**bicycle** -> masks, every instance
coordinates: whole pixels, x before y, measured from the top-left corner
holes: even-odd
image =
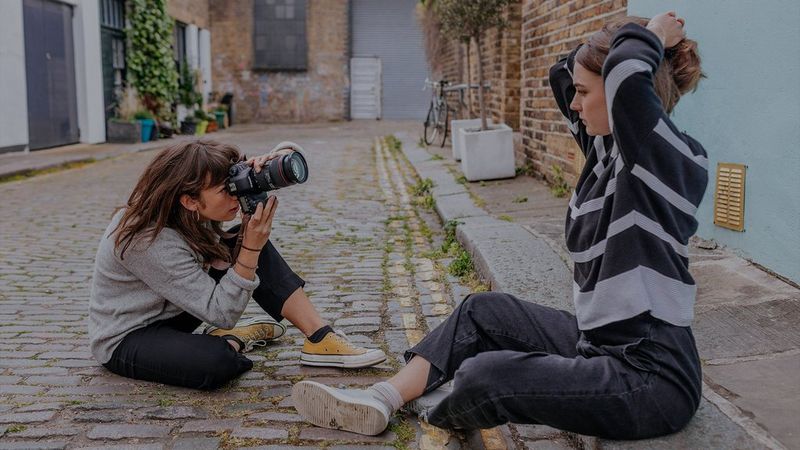
[[[450,84],[446,80],[432,81],[426,78],[423,90],[431,87],[433,91],[430,106],[424,124],[424,130],[423,139],[427,145],[432,145],[436,140],[441,133],[441,142],[440,146],[444,147],[449,129],[449,107],[446,100],[445,93],[445,88]]]

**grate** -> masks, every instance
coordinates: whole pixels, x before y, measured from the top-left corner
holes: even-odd
[[[724,163],[718,163],[717,169],[715,199],[714,208],[714,223],[718,226],[738,231],[744,231],[745,176],[746,170],[746,166],[742,164]]]

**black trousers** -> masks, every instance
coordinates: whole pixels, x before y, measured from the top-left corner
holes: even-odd
[[[406,354],[406,361],[418,354],[431,363],[426,393],[454,378],[454,390],[428,416],[429,423],[440,427],[470,429],[489,428],[506,423],[542,424],[582,434],[614,439],[640,439],[668,434],[679,430],[689,422],[698,408],[701,395],[701,366],[690,327],[678,327],[654,318],[647,313],[589,331],[579,332],[575,316],[567,312],[521,301],[508,294],[490,292],[468,296],[453,314]]]
[[[175,317],[156,322],[127,334],[114,351],[111,358],[104,366],[113,373],[130,378],[198,389],[209,390],[217,388],[252,368],[253,362],[234,350],[225,339],[208,335],[192,334],[202,321],[185,312]],[[261,308],[277,321],[282,320],[281,311],[285,302],[292,293],[306,283],[293,271],[269,241],[260,253],[257,274],[261,282],[251,295]],[[218,282],[226,271],[212,269],[208,273]],[[227,245],[231,246],[236,242],[224,241]]]

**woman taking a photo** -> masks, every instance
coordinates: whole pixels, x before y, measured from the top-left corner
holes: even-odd
[[[175,144],[157,155],[142,174],[125,207],[114,215],[99,244],[91,292],[89,334],[91,352],[98,361],[111,371],[125,377],[199,389],[215,389],[253,367],[253,362],[241,354],[284,334],[286,328],[280,322],[284,317],[306,335],[301,356],[301,364],[337,367],[366,367],[384,361],[383,351],[359,348],[324,322],[303,290],[304,281],[292,271],[269,240],[273,218],[278,204],[275,195],[259,205],[253,215],[225,233],[220,224],[235,219],[240,209],[238,199],[228,193],[225,186],[230,167],[243,159],[238,150],[233,146],[202,140]],[[258,172],[272,158],[299,149],[296,144],[282,143],[269,154],[246,161]],[[270,317],[250,319],[237,324],[251,296]],[[204,322],[209,324],[201,335],[192,333]]]
[[[447,320],[406,353],[407,366],[387,382],[380,382],[366,390],[338,389],[304,380],[293,387],[293,404],[311,424],[367,434],[382,433],[392,413],[409,401],[408,408],[430,423],[443,428],[485,429],[509,422],[547,425],[577,433],[615,439],[641,439],[672,433],[684,427],[697,411],[701,395],[701,367],[691,328],[696,287],[688,269],[688,240],[698,227],[694,215],[707,186],[707,155],[699,142],[680,132],[668,117],[681,95],[694,89],[702,75],[695,43],[685,38],[682,20],[668,12],[649,20],[631,17],[611,22],[550,69],[550,82],[555,98],[587,160],[566,215],[566,242],[574,262],[574,291],[575,315],[493,292],[468,296]],[[439,387],[453,379],[451,390]]]

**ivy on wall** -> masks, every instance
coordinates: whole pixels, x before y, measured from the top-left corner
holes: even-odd
[[[140,94],[147,109],[157,114],[174,101],[178,90],[178,75],[173,58],[172,37],[174,21],[166,12],[166,0],[128,0],[129,9],[128,14],[130,25],[127,30],[129,47],[127,62],[129,80]]]

